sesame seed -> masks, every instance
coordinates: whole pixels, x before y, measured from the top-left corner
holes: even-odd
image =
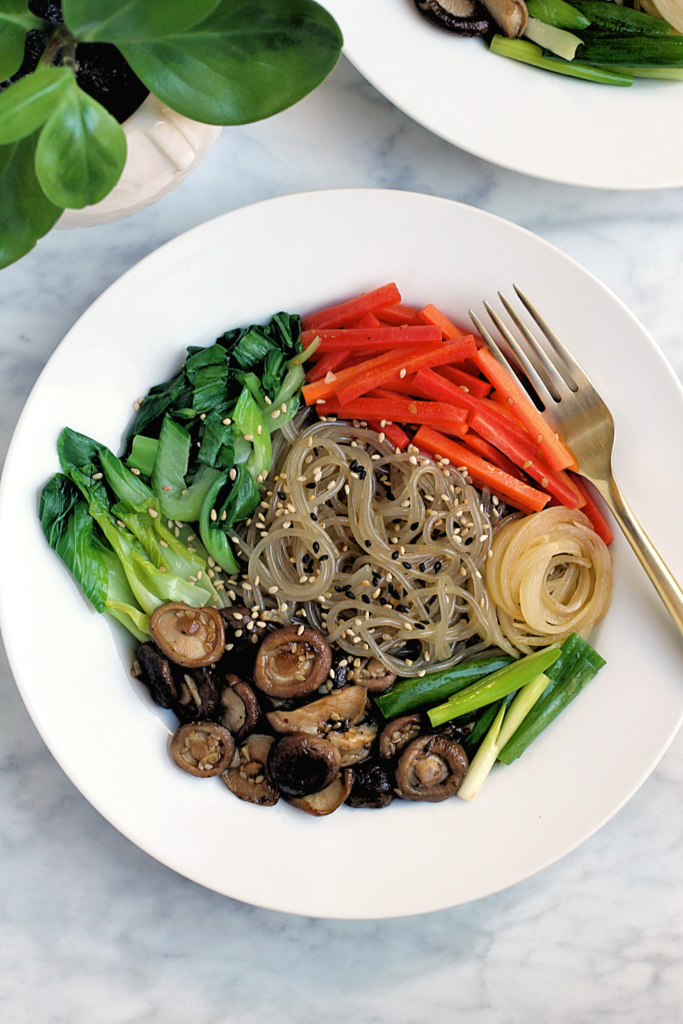
[[[180,536],[180,528],[176,526],[174,529],[174,534],[176,538],[179,538]]]
[[[277,419],[280,415],[280,409],[277,409],[272,412],[271,413],[271,418],[273,419]]]
[[[125,524],[120,520],[116,520],[116,524],[121,528],[125,528]]]
[[[302,623],[298,628],[297,633],[298,636],[300,636],[304,633],[305,629],[305,627]]]
[[[165,540],[161,539],[160,538],[159,543],[162,547],[167,547],[169,546],[167,542]]]
[[[243,435],[245,440],[250,441],[250,442],[254,440],[254,435],[250,433],[251,434],[245,434]]]
[[[154,509],[150,507],[146,510],[150,516],[150,517],[154,519],[158,517],[158,512]]]
[[[136,400],[134,403],[134,409],[136,412],[139,411],[140,407],[140,403]]]
[[[131,473],[137,476],[140,476],[140,470],[134,467],[131,467],[130,472],[131,470]]]
[[[232,421],[230,418],[226,418],[222,420],[222,424],[228,426],[226,425],[231,425]]]
[[[216,510],[215,508],[210,510],[210,517],[211,521],[217,521],[218,517],[218,515]]]
[[[93,480],[99,480],[103,478],[103,473],[94,473],[92,477]]]
[[[526,469],[533,465],[532,460],[526,460],[523,464],[523,469]]]
[[[404,368],[400,370],[399,376],[401,379],[405,377],[407,372],[405,368]]]
[[[263,429],[261,424],[260,423],[257,427],[257,435],[259,435],[259,437],[262,433],[262,429]]]
[[[280,409],[282,413],[286,413],[287,411],[287,406],[285,402],[281,402]]]
[[[272,400],[270,397],[266,395],[265,398],[265,402],[267,405],[271,405],[272,404]]]
[[[548,484],[548,481],[546,477],[542,477],[542,479],[541,483],[542,487],[547,488]]]

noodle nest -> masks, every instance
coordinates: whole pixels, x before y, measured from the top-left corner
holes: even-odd
[[[490,598],[496,604],[502,631],[515,647],[526,653],[553,642],[561,642],[574,632],[585,638],[595,624],[601,620],[610,605],[613,585],[611,559],[606,546],[583,513],[558,506],[521,518],[511,517],[503,522],[493,538],[492,555],[487,564],[486,583]]]
[[[490,646],[512,650],[500,631],[496,614],[484,587],[483,572],[497,515],[496,501],[481,495],[461,473],[409,452],[394,451],[381,434],[350,423],[326,421],[313,424],[298,435],[290,424],[277,440],[272,469],[259,510],[233,537],[249,565],[241,583],[234,578],[229,585],[241,593],[245,604],[266,609],[265,616],[286,625],[302,616],[352,657],[377,658],[395,675],[408,677],[452,665]]]

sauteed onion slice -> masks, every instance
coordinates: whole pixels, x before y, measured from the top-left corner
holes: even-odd
[[[587,517],[579,511],[557,506],[526,517],[507,520],[494,535],[491,556],[487,564],[486,581],[489,594],[496,606],[503,634],[521,651],[529,654],[536,648],[566,639],[573,631],[585,637],[607,611],[612,597],[612,572],[611,559],[605,543],[595,534]]]

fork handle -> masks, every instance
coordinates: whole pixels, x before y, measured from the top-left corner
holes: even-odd
[[[680,633],[683,634],[683,591],[674,578],[642,527],[625,499],[612,475],[607,480],[593,480],[595,485],[610,508],[621,529],[674,621]]]

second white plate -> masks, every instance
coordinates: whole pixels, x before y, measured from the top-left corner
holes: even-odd
[[[463,39],[427,23],[410,0],[324,0],[343,30],[346,56],[377,89],[412,118],[446,140],[478,156],[512,170],[566,184],[607,189],[651,189],[683,186],[683,133],[678,129],[683,115],[683,82],[638,80],[629,88],[599,85],[543,71],[491,54],[482,39]]]

